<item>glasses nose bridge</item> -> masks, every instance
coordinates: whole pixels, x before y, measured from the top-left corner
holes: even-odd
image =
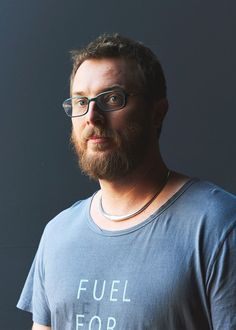
[[[87,98],[88,103],[87,106],[87,113],[89,111],[89,107],[91,102],[94,101],[97,107],[100,109],[98,103],[97,104],[97,100],[99,96],[99,95],[91,98]]]

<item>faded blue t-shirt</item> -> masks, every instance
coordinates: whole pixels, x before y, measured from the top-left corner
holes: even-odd
[[[142,330],[146,329],[165,330],[201,330],[216,329],[221,330],[236,329],[236,197],[226,192],[213,184],[196,179],[192,179],[181,188],[178,192],[150,217],[140,224],[129,229],[118,231],[101,230],[92,220],[89,213],[91,198],[76,203],[49,222],[45,229],[33,264],[18,304],[19,308],[33,313],[33,322],[50,326],[55,330]]]

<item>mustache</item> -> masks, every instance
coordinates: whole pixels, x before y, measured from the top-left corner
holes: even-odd
[[[70,142],[73,147],[80,148],[86,148],[87,142],[88,140],[94,136],[104,138],[109,138],[113,144],[114,143],[118,148],[121,148],[122,144],[122,134],[115,131],[115,130],[109,128],[95,127],[97,126],[91,127],[86,127],[81,133],[79,140],[76,136],[74,127],[72,127],[72,130],[70,138]]]
[[[101,137],[104,138],[108,138],[117,139],[117,134],[111,130],[109,129],[102,129],[95,127],[88,127],[83,131],[82,138],[84,140],[86,140],[92,137],[93,136]]]

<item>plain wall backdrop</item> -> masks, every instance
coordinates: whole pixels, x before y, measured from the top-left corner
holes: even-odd
[[[236,78],[235,69],[236,47],[235,41],[236,23],[236,2],[232,0],[219,1],[175,0],[150,1],[130,0],[111,1],[105,0],[96,1],[24,0],[0,0],[0,45],[1,49],[0,100],[1,109],[0,126],[1,165],[0,178],[0,196],[1,200],[0,215],[0,256],[1,260],[0,303],[0,330],[23,330],[31,328],[31,315],[17,310],[15,306],[31,264],[44,227],[51,218],[77,200],[89,196],[98,186],[81,175],[77,167],[76,159],[69,145],[70,121],[65,115],[61,106],[62,101],[69,96],[69,76],[71,68],[69,50],[82,46],[103,32],[117,32],[143,42],[157,54],[163,66],[167,79],[170,108],[163,129],[161,140],[161,147],[165,159],[170,168],[217,183],[233,193],[236,193],[236,180],[234,172],[236,167],[235,140],[236,99],[235,94]]]

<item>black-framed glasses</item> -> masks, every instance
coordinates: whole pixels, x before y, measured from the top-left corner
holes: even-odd
[[[70,117],[79,117],[84,115],[88,112],[90,101],[94,101],[100,110],[107,112],[116,111],[124,108],[127,102],[127,97],[135,94],[128,94],[122,90],[110,90],[101,93],[92,98],[81,96],[76,96],[65,100],[62,105],[66,113]]]

